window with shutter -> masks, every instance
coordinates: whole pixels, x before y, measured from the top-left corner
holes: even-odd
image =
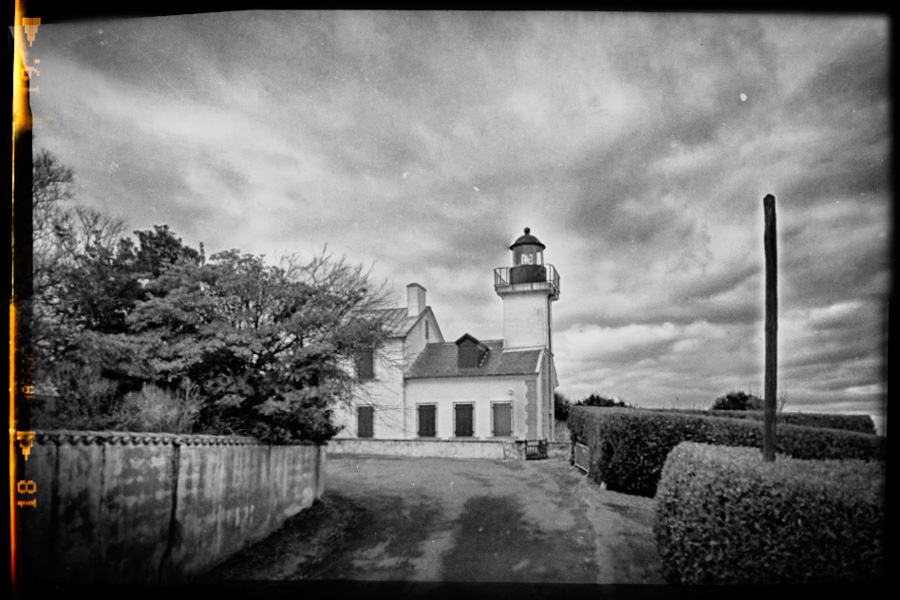
[[[457,404],[455,407],[455,431],[454,435],[457,437],[473,437],[473,404]]]
[[[512,405],[509,403],[498,403],[493,405],[493,436],[498,437],[507,437],[512,436]]]
[[[436,405],[418,405],[418,437],[436,437]]]
[[[360,438],[370,438],[374,437],[374,407],[358,407],[358,423],[357,436]]]
[[[357,379],[361,381],[374,379],[374,352],[370,349],[357,351],[355,358],[357,375]]]

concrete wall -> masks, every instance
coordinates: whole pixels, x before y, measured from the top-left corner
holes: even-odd
[[[247,438],[106,432],[38,432],[27,461],[20,460],[19,480],[34,481],[36,505],[17,507],[17,577],[24,583],[167,583],[184,581],[211,568],[243,548],[262,539],[280,527],[285,520],[311,505],[324,491],[324,448],[312,445],[265,446]]]
[[[523,441],[505,440],[387,440],[359,439],[333,439],[327,443],[327,453],[334,456],[357,455],[412,457],[427,457],[473,459],[525,460],[525,447]],[[548,457],[568,460],[572,452],[572,444],[568,442],[551,442],[548,446]]]
[[[366,439],[332,439],[327,445],[327,450],[330,455],[345,455],[352,454],[409,457],[430,457],[472,459],[524,460],[525,454],[524,443],[511,440],[381,440]]]

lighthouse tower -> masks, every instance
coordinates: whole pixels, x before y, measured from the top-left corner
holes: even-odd
[[[559,299],[559,276],[553,265],[544,264],[543,252],[546,247],[526,227],[523,234],[510,247],[512,254],[512,267],[498,267],[494,271],[495,292],[503,299],[503,351],[531,348],[546,348],[552,356],[552,320],[551,303]]]

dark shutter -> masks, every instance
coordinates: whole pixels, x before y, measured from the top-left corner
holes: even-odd
[[[510,403],[493,404],[493,435],[497,437],[508,437],[512,435],[512,407]]]
[[[374,352],[370,349],[365,349],[357,351],[356,358],[357,378],[361,381],[374,379]]]
[[[436,437],[436,407],[433,405],[424,405],[418,407],[418,424],[419,422],[418,433],[419,437]]]
[[[358,407],[358,432],[357,434],[359,438],[370,438],[374,437],[374,407]]]
[[[469,404],[461,404],[455,406],[455,437],[469,437],[473,436],[473,405]]]

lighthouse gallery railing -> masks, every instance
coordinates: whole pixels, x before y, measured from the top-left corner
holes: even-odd
[[[533,281],[526,283],[511,284],[510,270],[516,267],[499,267],[494,269],[494,282],[495,290],[500,291],[505,288],[511,288],[514,284],[516,289],[521,289],[530,287],[532,289],[550,289],[554,296],[558,296],[559,292],[560,278],[558,272],[552,264],[541,265],[546,268],[545,274],[541,281]]]

